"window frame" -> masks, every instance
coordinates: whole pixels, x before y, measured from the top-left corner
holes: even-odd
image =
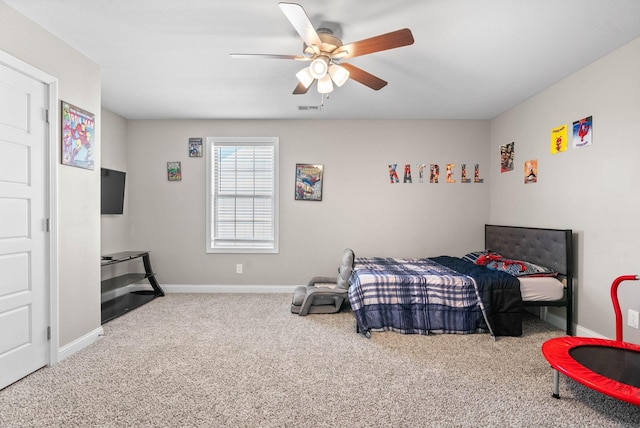
[[[207,137],[205,150],[206,166],[206,234],[205,239],[206,253],[225,253],[229,254],[240,253],[270,254],[279,253],[279,141],[279,137]],[[268,145],[273,147],[273,193],[272,197],[273,221],[273,245],[268,248],[258,248],[250,246],[245,247],[239,246],[232,247],[220,246],[216,246],[213,232],[215,229],[214,220],[215,207],[216,199],[214,193],[214,147],[223,145],[238,145],[261,146]]]

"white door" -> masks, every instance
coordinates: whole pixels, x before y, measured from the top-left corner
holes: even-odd
[[[48,241],[47,224],[48,202],[48,160],[46,110],[48,103],[48,86],[8,67],[0,64],[0,389],[46,365],[49,361],[49,351],[47,334],[49,277],[48,272]]]

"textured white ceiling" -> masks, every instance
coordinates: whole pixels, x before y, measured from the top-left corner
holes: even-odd
[[[274,0],[2,0],[102,66],[103,106],[127,118],[324,119],[490,119],[628,42],[640,36],[640,0],[306,0],[301,3],[316,28],[322,22],[338,23],[344,44],[407,27],[413,31],[414,45],[351,59],[351,63],[389,82],[387,86],[376,92],[351,79],[325,99],[321,109],[301,110],[300,106],[320,106],[323,98],[312,87],[306,95],[291,94],[297,83],[295,73],[307,63],[276,59],[232,59],[229,53],[301,54],[303,43]]]

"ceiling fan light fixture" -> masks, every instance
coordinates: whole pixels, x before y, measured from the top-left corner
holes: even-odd
[[[310,63],[309,69],[311,76],[316,79],[320,79],[324,78],[327,74],[329,69],[329,59],[324,56],[319,56]]]
[[[327,93],[331,93],[333,90],[333,84],[330,75],[325,75],[324,77],[318,80],[317,88],[319,93],[325,94]]]
[[[340,88],[349,78],[349,71],[345,68],[336,64],[332,64],[329,68],[329,73],[334,83]]]
[[[312,76],[308,67],[306,67],[297,73],[296,72],[296,76],[299,81],[305,88],[309,88],[309,87],[313,82],[315,80],[313,76]]]

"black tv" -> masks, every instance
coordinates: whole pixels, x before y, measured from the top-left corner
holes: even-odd
[[[105,168],[101,168],[101,214],[123,214],[125,187],[126,173],[124,172]]]

